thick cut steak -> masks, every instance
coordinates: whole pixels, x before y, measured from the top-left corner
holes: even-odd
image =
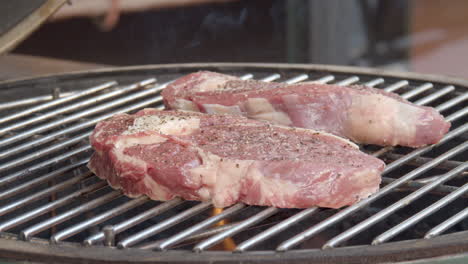
[[[314,129],[327,132],[350,139],[359,143],[374,144],[388,146],[400,145],[414,147],[437,143],[450,128],[450,124],[433,108],[414,105],[395,94],[364,86],[343,86],[319,84],[308,82],[294,84],[268,83],[251,80],[241,80],[232,76],[211,72],[197,72],[183,77],[168,86],[162,93],[166,106],[170,109],[177,109],[210,113],[218,113],[244,115],[250,118],[264,120],[283,125]]]
[[[132,197],[146,195],[155,200],[166,200],[179,197],[189,200],[212,201],[216,207],[225,207],[238,202],[254,205],[265,205],[286,208],[304,208],[314,206],[337,208],[354,203],[377,191],[381,180],[380,176],[385,164],[380,160],[361,152],[355,144],[333,135],[305,129],[277,126],[239,116],[211,115],[192,112],[160,111],[153,109],[145,109],[133,115],[120,114],[98,124],[90,138],[93,147],[95,151],[88,165],[95,174],[109,182],[112,187],[122,189],[125,194]]]

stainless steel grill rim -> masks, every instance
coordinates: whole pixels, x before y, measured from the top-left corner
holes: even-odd
[[[190,65],[147,66],[62,75],[64,79],[102,78],[107,79],[105,83],[84,91],[66,92],[67,96],[38,105],[14,115],[2,116],[0,132],[8,136],[0,140],[0,186],[5,186],[26,178],[59,161],[65,161],[91,148],[83,141],[89,134],[75,133],[91,128],[97,122],[116,113],[132,111],[160,103],[161,99],[157,94],[168,82],[157,85],[152,77],[173,73],[174,77],[200,69],[205,69],[231,73],[243,73],[242,78],[247,79],[257,77],[250,72],[262,72],[264,81],[272,81],[284,76],[291,76],[285,82],[292,83],[312,78],[317,82],[328,83],[340,77],[336,84],[345,85],[356,83],[362,78],[370,79],[362,83],[369,86],[383,85],[388,78],[397,79],[384,86],[386,91],[397,91],[415,82],[420,84],[401,95],[407,99],[425,95],[414,102],[421,105],[429,104],[446,95],[453,93],[452,98],[435,107],[443,113],[463,103],[468,97],[467,82],[448,78],[410,74],[397,74],[357,68],[316,65],[219,64],[197,64]],[[466,151],[468,146],[466,142],[429,161],[388,184],[377,194],[343,210],[278,245],[277,250],[286,252],[281,253],[279,259],[293,252],[291,248],[335,223],[343,220],[362,208],[411,180],[416,184],[415,178],[453,157]],[[21,230],[20,235],[21,239],[37,241],[33,236],[46,229],[55,228],[57,224],[68,220],[84,212],[113,200],[121,196],[119,191],[111,191],[73,209]],[[127,202],[81,222],[61,230],[50,237],[50,241],[64,246],[69,244],[61,241],[123,212],[146,202],[147,198],[139,198]],[[78,191],[24,214],[0,223],[0,231],[8,230],[48,212],[90,191],[102,189],[106,184],[97,182]],[[196,206],[120,241],[117,246],[124,248],[139,242],[211,207],[210,203],[201,203]],[[213,254],[205,250],[224,239],[277,213],[280,209],[266,208],[258,213],[204,240],[193,247],[195,251],[204,253],[196,255]],[[164,240],[139,246],[148,249],[165,250],[204,229],[219,220],[244,209],[244,205],[235,205],[220,215],[205,220]],[[312,208],[302,211],[239,244],[235,251],[256,257],[256,252],[245,253],[248,249],[285,229],[290,225],[315,213],[318,209]],[[0,216],[10,213],[21,205],[52,194],[56,191],[91,177],[88,172],[78,172],[75,177],[3,206],[0,202]],[[408,204],[410,197],[400,201],[342,233],[324,244],[325,248],[335,247],[365,229],[369,224],[382,220],[385,216]],[[106,228],[106,233],[114,235],[181,204],[178,198],[141,213],[128,220]],[[462,124],[451,131],[439,144],[415,150],[390,163],[385,172],[387,174],[413,159],[466,133],[468,125]],[[86,158],[80,161],[75,159],[68,167],[46,173],[40,173],[41,177],[8,189],[0,194],[4,198],[11,197],[34,186],[55,178],[65,171],[76,170],[73,164],[85,164]],[[422,195],[433,189],[443,189],[442,179],[455,177],[466,170],[467,162],[459,162],[457,167],[427,183],[420,182],[421,188],[411,194],[415,196]],[[119,89],[103,93],[99,92],[117,85],[112,77],[130,76],[131,72],[145,75],[146,79]],[[462,221],[467,215],[466,208],[429,231],[425,237],[436,236],[457,222]],[[38,80],[34,79],[0,83],[0,87],[7,88],[42,81],[56,81],[62,76],[50,76]],[[13,109],[17,106],[23,106],[35,100],[28,99],[0,104],[0,109]],[[107,239],[103,230],[86,239],[82,242],[91,245]],[[439,208],[460,196],[466,191],[464,186],[449,194],[456,198],[447,198],[436,204]],[[468,110],[467,106],[445,117],[449,120],[455,121],[465,117]],[[26,155],[20,154],[31,146],[38,147],[58,139],[58,143]],[[373,244],[385,244],[368,248],[388,247],[405,242],[384,243],[386,239],[383,234],[374,240]],[[372,153],[378,157],[390,152],[394,148],[383,148]],[[68,111],[72,114],[51,122],[40,123]],[[320,250],[300,250],[314,256],[327,255]],[[6,252],[10,242],[27,243],[6,239],[4,248],[0,245],[0,252]],[[39,135],[70,122],[75,123],[44,135]],[[82,145],[53,157],[53,154],[78,144]],[[49,114],[27,117],[31,114],[40,112],[52,108]],[[467,232],[459,232],[442,237],[457,237]],[[430,239],[427,247],[433,246],[437,239]],[[121,96],[125,96],[106,103],[106,99]],[[407,221],[391,229],[406,227]],[[174,250],[157,254],[172,255]],[[102,102],[102,106],[94,106],[91,102]],[[41,160],[45,155],[52,155],[51,159]],[[87,105],[91,108],[76,112]],[[340,252],[339,247],[328,252]],[[263,251],[269,256],[277,253]],[[126,106],[110,111],[121,104]],[[19,123],[11,124],[15,119],[20,119]],[[437,90],[433,89],[435,82],[439,86]],[[39,124],[31,130],[30,124]],[[86,99],[76,103],[82,96]],[[60,107],[70,101],[71,105]],[[432,94],[425,94],[433,88]],[[0,235],[10,236],[7,232]],[[114,241],[105,241],[110,245]]]

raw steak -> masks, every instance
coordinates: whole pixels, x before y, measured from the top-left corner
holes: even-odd
[[[210,115],[192,112],[160,111],[153,109],[145,109],[133,115],[121,114],[98,124],[90,138],[93,147],[95,151],[88,165],[95,174],[109,182],[112,187],[122,189],[125,194],[132,197],[146,195],[155,200],[167,200],[177,196],[189,200],[212,201],[216,207],[225,207],[238,202],[254,205],[264,205],[288,208],[303,208],[315,206],[338,208],[351,204],[370,195],[378,190],[384,163],[380,160],[361,152],[355,144],[330,134],[310,130],[276,126],[265,122],[257,121],[238,116]]]
[[[350,139],[359,143],[374,144],[388,146],[400,145],[414,147],[437,143],[450,128],[450,124],[433,108],[414,105],[395,94],[364,86],[351,86],[347,87],[306,82],[291,85],[250,80],[245,81],[232,76],[211,72],[197,72],[183,77],[168,86],[162,93],[166,106],[170,109],[178,109],[211,113],[222,113],[243,115],[250,118],[264,120],[283,125],[314,129],[327,132]]]

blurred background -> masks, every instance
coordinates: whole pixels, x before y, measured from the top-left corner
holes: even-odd
[[[442,74],[468,78],[468,1],[462,0],[441,1],[435,0],[350,0],[346,1],[334,0],[70,0],[41,26],[0,57],[0,80],[35,75],[113,66],[200,62],[274,62],[352,65],[406,71]],[[25,0],[5,0],[0,3],[0,17],[11,16],[12,2],[19,3]],[[11,25],[2,24],[0,31],[6,32]],[[46,2],[39,0],[28,0],[29,4]]]

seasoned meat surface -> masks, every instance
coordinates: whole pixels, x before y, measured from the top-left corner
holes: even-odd
[[[270,83],[252,80],[242,80],[235,77],[218,73],[205,71],[195,73],[182,77],[171,84],[162,92],[166,106],[170,109],[177,109],[210,113],[241,115],[282,125],[306,128],[332,133],[339,136],[347,138],[359,143],[393,146],[397,145],[415,147],[437,143],[450,128],[450,124],[433,108],[414,105],[395,94],[364,86],[345,86],[329,85],[307,82],[294,84]]]
[[[360,151],[357,146],[349,141],[327,133],[312,130],[279,126],[234,115],[210,115],[193,112],[173,111],[160,111],[153,109],[145,109],[133,115],[120,114],[98,124],[90,138],[93,147],[95,151],[88,166],[99,177],[105,179],[115,188],[122,189],[125,194],[132,197],[146,195],[155,200],[167,200],[178,196],[189,200],[212,201],[216,207],[226,207],[238,202],[254,205],[263,205],[287,208],[305,208],[315,206],[338,208],[355,203],[377,191],[381,180],[380,175],[384,167],[383,162]]]

